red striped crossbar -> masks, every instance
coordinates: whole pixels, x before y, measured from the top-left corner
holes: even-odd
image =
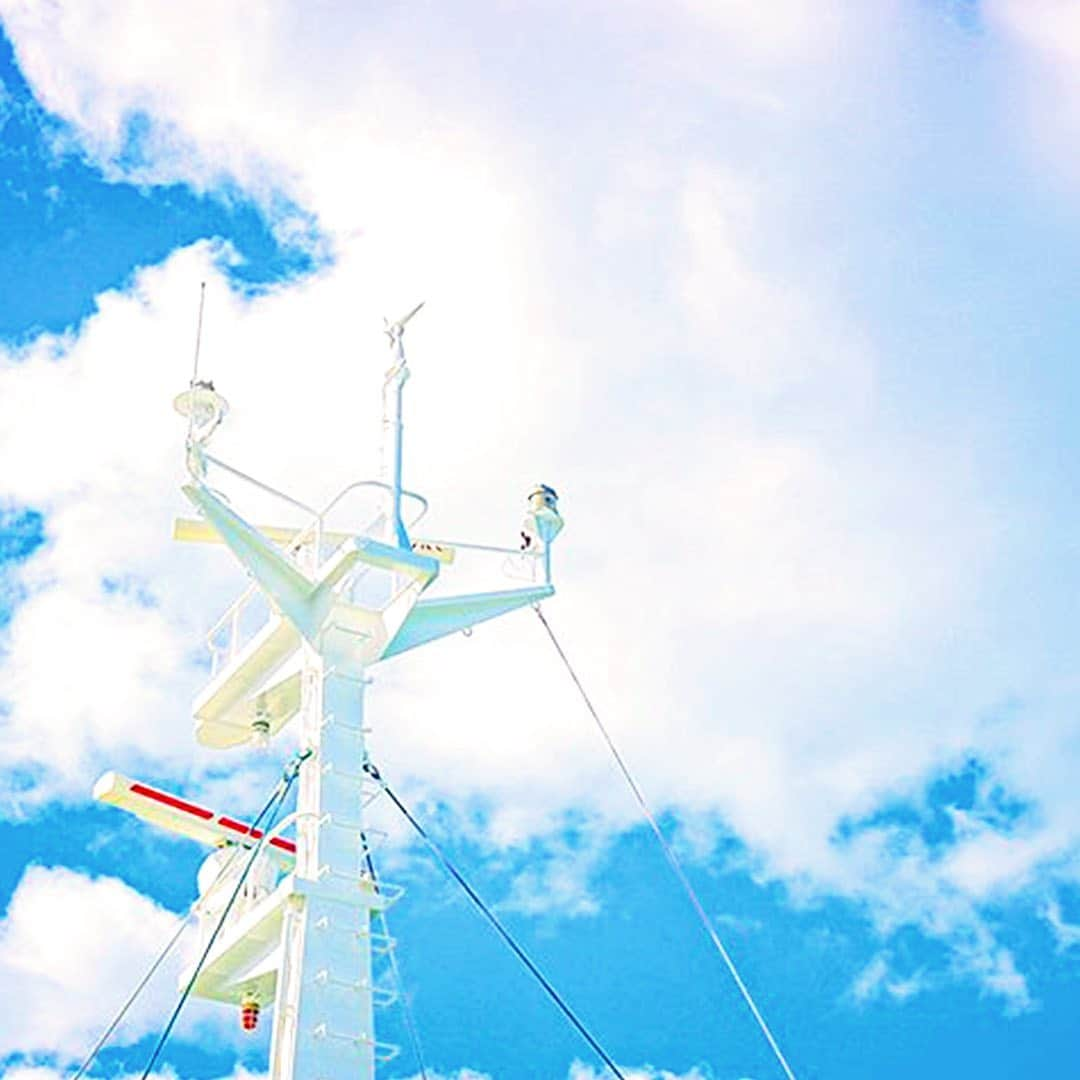
[[[119,807],[149,822],[202,843],[217,847],[229,842],[250,846],[264,835],[262,831],[229,816],[220,814],[170,793],[128,778],[116,772],[108,772],[99,779],[92,790],[96,800]],[[266,844],[284,858],[295,858],[296,847],[294,841],[275,835]]]

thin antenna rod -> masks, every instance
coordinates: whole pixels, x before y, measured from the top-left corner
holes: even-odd
[[[200,285],[200,295],[198,311],[196,338],[192,373],[189,390],[194,391],[197,381],[201,348],[206,282],[202,281]],[[194,400],[192,400],[188,416],[188,423],[187,442],[190,448],[194,427],[194,419],[195,415]]]
[[[206,281],[200,282],[200,296],[198,312],[196,337],[193,367],[190,388],[194,388],[197,381],[201,347],[201,341],[204,310]]]

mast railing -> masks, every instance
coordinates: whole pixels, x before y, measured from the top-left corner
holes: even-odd
[[[244,626],[244,618],[253,600],[261,600],[265,605],[265,597],[257,583],[252,582],[225,610],[207,633],[205,638],[211,661],[211,677],[215,676],[224,664],[230,663],[250,640],[271,620],[272,612],[267,604],[267,614],[253,627]],[[391,492],[391,486],[376,480],[360,480],[349,484],[339,492],[283,545],[286,555],[304,571],[314,570],[328,552],[323,552],[324,538],[338,535],[326,527],[328,515],[335,510],[346,496],[359,489],[370,488]],[[309,508],[217,459],[207,455],[207,460],[262,490],[286,499],[293,505],[305,510]],[[360,565],[334,588],[340,596],[353,588],[370,570],[370,566]],[[428,501],[418,493],[403,490],[402,496],[418,504],[408,523],[410,528],[423,518],[428,508]],[[355,535],[371,535],[385,516],[385,511],[379,511]],[[392,598],[400,594],[399,589]]]
[[[223,663],[231,662],[247,642],[264,626],[268,619],[262,619],[258,627],[249,633],[245,633],[243,625],[243,616],[253,600],[261,600],[268,611],[269,606],[257,584],[251,583],[237,599],[227,608],[208,632],[205,639],[211,658],[211,677],[215,676]]]

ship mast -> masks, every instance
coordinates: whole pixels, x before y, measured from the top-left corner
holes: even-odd
[[[403,506],[426,508],[426,501],[402,488],[402,388],[409,374],[403,341],[405,325],[420,308],[387,327],[392,361],[384,386],[384,479],[353,482],[300,528],[250,524],[207,482],[212,469],[272,490],[210,455],[206,446],[228,408],[210,383],[194,383],[175,403],[189,421],[187,496],[201,517],[176,523],[177,539],[225,544],[252,582],[211,631],[212,677],[194,701],[196,738],[204,745],[224,752],[269,741],[295,718],[300,726],[297,809],[259,841],[259,866],[213,939],[202,966],[184,976],[194,995],[239,1006],[249,1027],[261,1006],[274,1006],[270,1069],[271,1080],[372,1080],[378,1064],[397,1052],[376,1036],[376,1008],[394,997],[379,979],[378,958],[393,947],[373,917],[396,900],[403,891],[373,878],[364,811],[380,792],[366,771],[364,699],[369,669],[379,661],[551,596],[549,545],[560,525],[552,489],[531,496],[525,529],[530,536],[524,553],[504,548],[532,569],[534,584],[508,590],[430,598],[424,595],[455,555],[451,546],[432,540],[410,541]],[[230,887],[245,860],[223,863],[222,856],[237,839],[235,820],[109,773],[94,794],[162,826],[216,846],[199,878],[207,894]],[[368,526],[332,531],[329,516],[347,495],[373,487],[386,507]],[[244,632],[260,599],[269,612],[253,632]],[[220,907],[206,894],[201,900],[204,922]],[[295,844],[279,835],[294,824]]]

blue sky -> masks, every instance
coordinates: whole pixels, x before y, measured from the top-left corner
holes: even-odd
[[[94,296],[102,290],[124,284],[136,266],[164,258],[172,250],[206,236],[226,236],[244,259],[231,272],[238,287],[263,285],[312,268],[311,253],[277,243],[260,211],[239,193],[226,189],[200,196],[180,184],[155,189],[107,182],[71,143],[63,124],[43,110],[17,67],[8,39],[3,39],[0,69],[3,85],[3,216],[5,224],[1,257],[5,284],[0,330],[6,341],[20,341],[43,331],[64,331],[92,312]]]
[[[1052,0],[848,4],[802,1],[508,7],[476,1],[447,10],[251,7],[0,1],[0,898],[0,1063],[17,1080],[51,1080],[80,1059],[193,892],[200,851],[89,802],[93,780],[112,767],[239,814],[257,809],[291,740],[283,736],[267,757],[195,750],[188,706],[207,671],[201,638],[243,580],[220,552],[175,549],[184,432],[168,404],[189,378],[200,281],[208,282],[202,366],[231,399],[221,455],[315,503],[377,465],[382,316],[428,301],[411,330],[406,481],[432,499],[432,535],[512,540],[523,495],[539,477],[559,487],[567,519],[548,611],[800,1078],[1011,1077],[1076,1071],[1080,873],[1075,605],[1080,522],[1075,506],[1080,190],[1080,14]],[[634,1080],[759,1080],[782,1075],[663,862],[541,631],[526,612],[378,668],[369,704],[374,757]],[[441,1076],[586,1080],[595,1064],[576,1036],[429,860],[389,816],[383,873],[409,890],[391,918],[427,1059]],[[196,1005],[168,1049],[168,1069],[195,1080],[261,1075],[267,1034],[245,1041],[231,1012]],[[139,1072],[174,993],[169,973],[100,1060],[100,1077]],[[501,587],[499,568],[462,558],[454,572]],[[401,1016],[389,1014],[384,1035],[404,1043]],[[385,1075],[414,1075],[407,1052]]]

